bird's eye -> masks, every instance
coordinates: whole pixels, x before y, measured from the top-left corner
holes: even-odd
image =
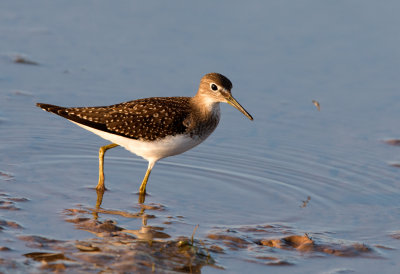
[[[217,85],[213,84],[211,85],[211,89],[215,91],[219,89],[218,88]]]

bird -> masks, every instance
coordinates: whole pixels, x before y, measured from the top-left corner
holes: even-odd
[[[105,192],[104,175],[104,156],[106,151],[115,147],[120,146],[148,161],[148,167],[139,189],[139,195],[146,195],[146,186],[151,172],[156,162],[164,158],[180,154],[202,143],[216,128],[220,120],[220,103],[228,103],[240,111],[249,119],[253,120],[252,116],[244,109],[232,95],[232,82],[224,75],[217,73],[207,73],[201,79],[197,93],[192,97],[154,97],[135,100],[107,106],[83,107],[64,107],[37,102],[37,106],[48,112],[56,114],[101,137],[112,143],[99,148],[99,179],[96,187],[97,191]]]

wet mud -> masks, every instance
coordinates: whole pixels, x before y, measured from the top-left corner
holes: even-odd
[[[170,271],[198,273],[204,265],[212,266],[216,265],[207,248],[197,240],[186,237],[178,237],[172,240],[167,233],[161,231],[165,228],[148,226],[147,221],[148,215],[143,211],[159,207],[149,205],[142,208],[138,215],[128,213],[122,214],[128,218],[142,218],[142,227],[136,230],[126,229],[118,225],[112,220],[99,221],[93,211],[88,209],[69,209],[65,211],[66,222],[71,223],[78,229],[88,231],[97,237],[78,241],[62,241],[35,236],[23,236],[18,239],[26,242],[26,246],[39,249],[37,251],[24,254],[25,257],[36,262],[35,266],[37,270],[92,272],[102,271],[119,272],[157,272]]]
[[[199,273],[204,266],[225,269],[218,261],[221,257],[234,253],[244,261],[274,266],[283,266],[296,265],[299,258],[327,256],[379,258],[381,256],[377,250],[386,248],[382,246],[371,246],[361,243],[332,238],[328,235],[309,233],[301,233],[292,227],[281,224],[269,224],[223,228],[214,229],[201,238],[196,237],[197,225],[191,235],[172,237],[165,231],[164,226],[153,226],[147,223],[159,218],[170,225],[175,218],[171,216],[163,217],[157,215],[168,210],[165,206],[158,204],[137,204],[136,208],[137,212],[132,212],[102,208],[100,203],[94,208],[80,207],[65,209],[62,214],[67,225],[73,225],[76,229],[90,232],[95,237],[82,240],[63,240],[34,235],[24,235],[22,225],[12,221],[0,219],[0,230],[17,231],[23,232],[15,238],[33,251],[22,254],[25,259],[18,258],[13,256],[0,262],[1,269],[8,271],[15,270],[23,270],[29,265],[29,271],[80,272],[96,272],[100,271],[119,272],[158,272],[171,271],[195,273]],[[116,223],[115,216],[121,216],[128,219],[139,219],[142,225],[136,229],[126,228]],[[8,210],[16,210],[18,202],[26,202],[28,199],[2,194],[3,201],[10,203]],[[10,252],[12,248],[1,246],[0,252]],[[396,239],[400,238],[395,231],[391,236]],[[103,199],[99,196],[98,201]]]
[[[219,252],[227,250],[247,253],[250,250],[255,251],[252,256],[248,256],[245,260],[255,262],[264,263],[268,265],[294,265],[299,259],[298,254],[299,252],[310,257],[331,256],[348,257],[360,257],[377,258],[381,257],[376,247],[372,247],[362,243],[333,238],[327,235],[307,233],[302,234],[296,234],[296,230],[286,226],[278,225],[268,225],[244,226],[238,228],[218,229],[207,235],[208,239],[212,240],[214,246],[219,246]],[[278,250],[288,251],[290,253],[284,252],[275,252]]]
[[[20,231],[13,241],[19,241],[33,251],[21,254],[20,258],[16,254],[0,260],[0,271],[16,271],[39,272],[43,271],[58,272],[97,272],[101,271],[112,272],[162,272],[169,271],[198,273],[206,266],[221,269],[225,268],[218,261],[225,256],[234,256],[245,262],[274,266],[293,266],[308,258],[317,257],[384,258],[378,250],[391,250],[390,247],[379,245],[371,246],[363,243],[334,238],[328,233],[302,232],[288,225],[280,224],[265,224],[212,229],[201,238],[196,236],[197,225],[194,229],[192,235],[173,237],[166,233],[164,225],[173,225],[175,220],[181,220],[185,217],[160,216],[160,213],[168,212],[167,208],[160,204],[137,204],[132,212],[101,208],[102,195],[94,208],[79,206],[75,208],[66,209],[61,213],[67,225],[73,225],[76,229],[91,233],[94,237],[81,240],[63,240],[34,235],[25,235],[23,226],[13,221],[0,219],[0,231],[11,232]],[[0,197],[10,211],[19,209],[18,204],[29,200],[21,197],[13,197],[3,193]],[[140,220],[141,226],[135,229],[122,227],[116,220],[116,216]],[[153,226],[148,223],[158,219],[165,219],[162,226]],[[0,246],[0,253],[12,253],[12,247]],[[400,234],[396,231],[389,235],[395,239],[400,239]]]

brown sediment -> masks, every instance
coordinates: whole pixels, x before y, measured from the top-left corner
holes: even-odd
[[[256,259],[248,259],[245,261],[252,263],[262,264],[272,266],[289,266],[294,265],[294,264],[286,260],[282,259],[278,257],[268,256],[258,256],[254,258]]]
[[[57,245],[58,245],[64,242],[64,241],[57,240],[53,239],[49,239],[45,237],[32,235],[24,235],[17,237],[21,240],[25,242],[28,247],[35,248],[50,248],[50,249]]]
[[[139,212],[137,213],[132,213],[124,211],[116,210],[109,210],[103,209],[99,208],[101,209],[94,209],[93,211],[97,212],[98,213],[108,214],[113,215],[119,215],[123,217],[130,218],[141,218],[143,214]],[[148,218],[154,218],[154,215],[147,215]]]
[[[75,247],[81,251],[84,252],[91,252],[100,251],[100,248],[96,246],[94,246],[90,243],[80,242],[82,243],[77,243]]]
[[[5,199],[7,199],[7,200],[15,202],[26,202],[30,200],[26,198],[10,197],[9,197]]]
[[[69,219],[65,220],[67,221],[75,224],[76,228],[90,232],[97,236],[101,237],[105,237],[109,236],[110,237],[118,235],[123,230],[125,230],[121,227],[117,226],[115,222],[111,220],[107,220],[103,222],[102,222],[92,219],[80,217],[76,217],[78,218]]]
[[[388,163],[392,166],[395,167],[400,168],[400,163]]]
[[[22,226],[15,222],[11,221],[1,220],[0,218],[0,227],[7,227],[17,229],[21,229],[22,227]]]
[[[258,256],[255,258],[263,260],[275,261],[280,259],[278,257],[266,256]]]
[[[352,257],[363,256],[364,254],[371,253],[372,249],[366,245],[358,243],[355,243],[348,246],[343,246],[339,245],[331,247],[329,246],[321,246],[316,250],[327,254],[331,254],[335,256]]]
[[[10,201],[0,201],[0,209],[7,210],[20,210],[20,208],[16,207],[14,203]]]
[[[307,233],[302,235],[294,233],[289,227],[277,225],[258,225],[254,226],[246,226],[235,228],[223,229],[219,229],[206,236],[213,241],[213,245],[221,248],[220,245],[224,246],[232,250],[252,250],[256,255],[248,260],[263,264],[274,265],[289,265],[294,264],[286,253],[277,253],[276,249],[305,253],[309,256],[318,256],[322,254],[345,257],[369,257],[374,258],[379,257],[373,248],[365,244],[343,240],[335,239],[319,235],[311,237]]]
[[[365,255],[372,252],[372,249],[365,244],[355,243],[348,244],[340,243],[340,241],[331,243],[319,243],[314,240],[306,234],[304,235],[294,235],[286,237],[275,239],[271,239],[261,240],[260,243],[262,245],[282,249],[294,249],[303,252],[315,252],[329,254],[336,256],[352,257],[361,256]]]
[[[388,140],[384,140],[383,142],[390,145],[396,146],[400,146],[400,139],[390,139]]]
[[[65,209],[63,213],[66,215],[71,216],[75,216],[77,214],[84,214],[91,213],[89,212],[91,211],[80,208],[76,209],[77,208],[73,208],[71,209]]]
[[[67,222],[78,224],[76,223],[82,223],[88,221],[92,220],[90,219],[92,218],[82,217],[75,217],[77,218],[66,219]]]
[[[163,240],[171,237],[163,231],[164,227],[151,226],[147,225],[148,214],[141,210],[138,215],[142,217],[142,225],[140,229],[134,230],[125,229],[112,220],[99,221],[98,219],[89,218],[93,213],[92,209],[79,208],[65,210],[66,221],[72,223],[76,228],[90,232],[97,236],[96,238],[77,241],[61,241],[33,235],[20,236],[19,239],[25,242],[28,247],[39,249],[24,255],[26,257],[42,264],[34,266],[37,272],[43,271],[66,272],[100,272],[106,270],[111,273],[123,273],[172,272],[170,271],[199,273],[204,265],[214,266],[215,262],[204,244],[192,238],[186,237],[181,237],[171,240]],[[148,206],[146,210],[162,210],[163,206]]]
[[[66,209],[64,210],[64,214],[68,216],[75,216],[78,214],[86,214],[99,213],[113,215],[118,215],[127,218],[142,218],[144,214],[143,210],[139,212],[130,212],[118,210],[114,210],[99,208],[91,208],[83,209],[85,208],[80,208],[78,209]],[[151,218],[155,218],[155,216],[150,214],[145,214],[146,218],[151,219]],[[78,222],[81,217],[77,217],[79,218],[75,221],[73,220],[75,219],[67,219],[68,222],[74,222]],[[153,208],[150,210],[158,210]],[[90,218],[85,217],[84,218],[88,219]]]
[[[230,235],[216,234],[211,234],[207,235],[207,238],[214,240],[222,241],[225,245],[232,249],[245,248],[249,243],[249,242],[239,237],[234,236]]]
[[[393,232],[390,236],[395,239],[400,240],[400,231],[397,231]]]
[[[221,254],[225,253],[223,248],[217,245],[212,245],[208,248],[209,250],[210,251],[216,253],[221,253]]]
[[[268,224],[261,224],[259,225],[247,226],[243,226],[233,229],[225,231],[228,232],[232,232],[234,233],[238,231],[244,233],[252,235],[249,233],[266,234],[276,233],[283,234],[293,234],[292,229],[288,226],[284,225]]]
[[[314,241],[306,235],[302,236],[298,235],[293,235],[287,237],[275,239],[265,239],[260,241],[260,244],[266,246],[278,248],[283,249],[287,249],[292,248],[296,249],[300,251],[313,251]]]
[[[140,204],[140,208],[144,210],[148,210],[161,211],[165,211],[165,206],[164,206],[160,204],[153,203],[149,204]]]
[[[20,56],[16,56],[14,60],[14,63],[29,65],[38,65],[40,64],[34,61],[32,61],[24,57]]]
[[[388,250],[394,250],[396,249],[387,246],[379,245],[375,245],[376,248]]]
[[[0,178],[1,178],[6,181],[13,180],[14,178],[14,176],[10,173],[4,171],[0,171]]]
[[[277,260],[279,261],[274,261],[267,263],[267,265],[278,266],[289,266],[294,264],[284,260]]]
[[[245,226],[237,228],[238,231],[249,233],[253,233],[253,232],[257,233],[270,232],[275,229],[275,226],[273,225],[258,225],[254,226]],[[279,229],[281,232],[282,228],[282,227],[280,227]],[[233,231],[235,231],[234,229]],[[227,232],[229,232],[228,230]]]
[[[69,260],[61,253],[53,253],[37,252],[34,252],[25,254],[23,255],[26,256],[26,257],[34,259],[36,261],[40,261],[51,262],[59,260]]]
[[[204,244],[192,238],[184,237],[179,237],[173,240],[158,240],[171,237],[162,231],[163,227],[148,226],[146,221],[147,216],[142,210],[142,228],[137,230],[131,230],[118,226],[114,220],[101,221],[89,218],[84,215],[90,214],[91,210],[82,210],[66,210],[65,212],[69,219],[67,221],[72,223],[78,228],[95,234],[97,238],[80,241],[59,241],[37,236],[24,236],[19,238],[27,242],[27,246],[46,249],[46,252],[36,251],[24,255],[43,264],[38,268],[53,271],[90,272],[96,272],[104,270],[120,273],[127,272],[167,272],[171,271],[199,273],[204,265],[214,266],[215,263]],[[154,207],[155,211],[161,207]],[[137,233],[135,237],[131,234]]]
[[[171,271],[199,273],[204,265],[215,265],[214,261],[205,249],[195,240],[192,245],[190,238],[184,237],[169,241],[140,241],[131,237],[127,238],[120,234],[111,235],[100,238],[96,238],[78,242],[72,241],[56,241],[36,236],[27,237],[27,240],[37,240],[38,242],[33,244],[56,252],[32,252],[24,255],[27,257],[42,262],[41,269],[61,270],[81,272],[82,271],[93,272],[101,271],[106,268],[109,272],[116,272],[120,273],[127,272],[166,272]]]
[[[146,223],[149,216],[146,212],[152,210],[163,210],[164,206],[154,205],[149,205],[145,207],[139,206],[139,213],[115,214],[119,216],[129,216],[128,218],[142,218],[141,227],[134,229],[127,229],[113,220],[103,220],[99,217],[93,218],[93,209],[83,207],[64,211],[66,221],[72,224],[78,229],[93,233],[97,237],[78,241],[61,241],[33,235],[20,236],[19,239],[25,241],[27,246],[36,249],[24,255],[29,259],[27,264],[35,265],[37,272],[43,271],[66,272],[99,272],[106,269],[109,273],[138,272],[200,272],[203,266],[217,267],[213,256],[230,256],[230,253],[238,253],[242,252],[244,261],[277,267],[295,265],[298,258],[317,256],[362,257],[374,258],[379,257],[374,250],[379,246],[371,247],[362,243],[330,238],[328,233],[320,233],[315,235],[299,233],[296,229],[280,224],[265,224],[223,228],[219,228],[210,232],[203,241],[195,239],[196,233],[194,228],[192,237],[180,237],[172,239],[164,230],[163,226],[151,226]],[[19,224],[0,220],[0,226],[17,228]],[[177,217],[167,216],[165,220],[170,221],[183,218],[182,216]],[[395,238],[400,234],[396,231],[390,235]],[[114,210],[101,209],[107,212],[119,212]]]
[[[15,241],[10,239],[13,237],[10,235],[16,230],[20,230],[24,228],[16,222],[3,219],[0,219],[0,231],[3,235],[3,239],[8,239],[7,241]],[[28,200],[24,198],[10,197],[9,194],[0,193],[0,209],[7,210],[16,210],[20,209],[15,206],[15,203],[20,202]],[[0,266],[2,270],[0,272],[5,269],[10,270],[14,272],[24,272],[25,267],[18,262],[13,260],[0,259]],[[0,246],[0,252],[15,251],[7,246],[6,246]],[[7,233],[12,232],[9,234]]]

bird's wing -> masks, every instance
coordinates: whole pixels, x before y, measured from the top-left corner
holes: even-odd
[[[130,138],[151,141],[171,135],[181,134],[185,132],[186,128],[184,121],[189,116],[190,105],[188,97],[159,97],[155,98],[149,98],[136,100],[109,106],[67,108],[46,104],[37,103],[38,106],[47,111],[57,114],[74,122],[110,133]]]

